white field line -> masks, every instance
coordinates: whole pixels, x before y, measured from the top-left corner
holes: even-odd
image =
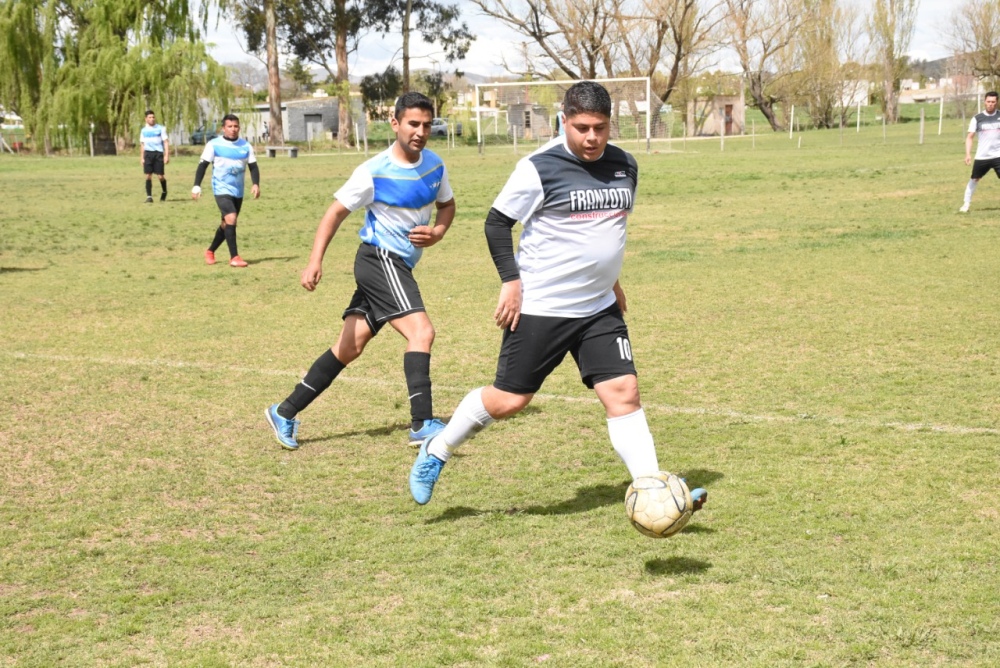
[[[644,410],[676,415],[700,415],[726,418],[744,422],[765,422],[788,423],[812,421],[836,425],[884,428],[910,432],[923,431],[963,435],[1000,435],[1000,428],[972,427],[923,423],[881,422],[874,420],[862,420],[820,416],[815,414],[802,414],[794,416],[748,414],[721,408],[697,408],[645,403]],[[9,351],[1,351],[4,356],[17,359],[89,364],[104,366],[130,366],[172,369],[191,369],[224,373],[240,373],[293,378],[301,378],[301,372],[253,367],[243,367],[200,362],[175,361],[155,359],[98,357],[39,354]],[[380,386],[395,386],[398,382],[367,376],[355,376],[347,375],[337,381]],[[573,403],[599,403],[596,397],[573,397],[539,392],[536,397],[540,399]],[[463,388],[435,385],[439,389],[450,392],[460,392],[468,390],[472,386]]]

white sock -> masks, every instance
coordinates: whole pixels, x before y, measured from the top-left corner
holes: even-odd
[[[970,204],[973,194],[977,187],[978,181],[974,180],[970,180],[967,185],[964,196],[964,204]]]
[[[651,475],[660,471],[652,435],[649,429],[643,409],[628,415],[607,419],[609,435],[614,449],[624,463],[633,479],[646,475]]]
[[[468,393],[459,404],[445,429],[428,444],[427,451],[443,461],[447,462],[455,448],[459,446],[494,421],[485,408],[482,399],[482,392],[484,388],[480,387]]]

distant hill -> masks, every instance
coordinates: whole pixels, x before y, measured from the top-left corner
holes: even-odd
[[[937,80],[947,75],[947,70],[948,58],[936,59],[938,60],[928,61],[922,60],[909,62],[909,66],[911,74],[909,78],[918,79],[924,78]]]

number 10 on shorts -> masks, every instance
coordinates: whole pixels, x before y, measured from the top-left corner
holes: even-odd
[[[618,345],[621,359],[629,361],[632,361],[632,353],[629,340],[622,337],[617,337],[616,341]]]

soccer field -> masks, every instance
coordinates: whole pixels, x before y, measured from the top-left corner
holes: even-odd
[[[299,451],[281,451],[264,420],[264,407],[285,397],[306,367],[334,340],[353,287],[352,266],[361,214],[350,217],[330,246],[319,290],[309,294],[298,285],[316,226],[333,193],[365,156],[354,153],[261,159],[261,200],[245,202],[238,229],[243,270],[202,262],[219,216],[211,197],[189,199],[197,156],[175,157],[167,167],[170,199],[146,206],[139,158],[0,158],[0,667],[97,666],[980,666],[1000,666],[1000,260],[1000,181],[984,178],[968,215],[957,214],[969,170],[962,162],[964,129],[957,120],[919,144],[915,124],[879,129],[656,143],[652,155],[635,146],[641,177],[622,282],[643,399],[662,466],[709,490],[709,503],[679,536],[656,542],[630,528],[622,509],[628,474],[610,446],[602,409],[568,360],[525,412],[484,432],[459,450],[425,508],[411,501],[406,480],[416,451],[406,446],[409,413],[402,367],[403,339],[387,329],[303,416]],[[427,251],[416,271],[437,334],[432,363],[436,410],[446,419],[468,389],[491,382],[500,337],[491,320],[500,286],[482,233],[484,214],[518,158],[510,147],[443,149],[459,209],[446,240]]]

